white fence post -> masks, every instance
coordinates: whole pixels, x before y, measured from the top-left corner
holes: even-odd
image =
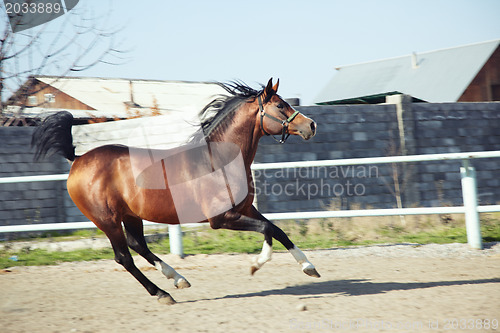
[[[475,168],[470,165],[468,159],[463,160],[463,165],[460,169],[463,199],[465,211],[466,228],[468,244],[472,249],[483,249],[482,242],[478,209],[477,189]]]
[[[182,259],[184,256],[183,249],[182,234],[181,225],[179,224],[169,224],[168,227],[169,236],[170,250],[171,254],[179,255]]]

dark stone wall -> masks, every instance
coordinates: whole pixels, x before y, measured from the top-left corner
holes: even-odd
[[[283,146],[266,137],[261,140],[256,158],[256,163],[373,157],[397,155],[403,154],[400,133],[405,135],[405,149],[408,154],[425,154],[500,150],[500,103],[452,103],[446,104],[408,103],[404,105],[403,117],[398,117],[397,105],[310,106],[297,108],[303,113],[315,119],[318,125],[317,135],[308,142],[293,136]],[[398,207],[395,192],[395,178],[400,186],[402,207],[462,205],[460,174],[461,161],[451,161],[410,163],[394,165],[388,164],[256,171],[256,186],[258,207],[261,212],[278,212],[334,209],[387,208]],[[64,181],[0,184],[0,225],[86,221],[67,194]],[[0,132],[0,177],[68,173],[69,165],[62,157],[54,156],[42,162],[34,163],[30,143],[33,127],[1,127]],[[497,204],[500,200],[500,158],[472,160],[477,172],[480,204]],[[401,124],[397,119],[403,119],[404,130],[400,131]],[[96,126],[101,137],[106,132]]]
[[[371,208],[397,208],[395,184],[399,184],[402,207],[462,205],[460,174],[461,160],[449,161],[347,166],[261,171],[256,171],[256,183],[259,209],[263,212],[276,212],[318,210],[327,209],[333,202],[336,209]],[[403,155],[396,105],[376,105],[322,106],[298,107],[301,112],[313,118],[318,124],[318,134],[308,142],[296,137],[291,138],[285,145],[279,145],[268,138],[262,139],[255,162],[280,162],[304,160],[339,159]],[[439,104],[417,103],[405,103],[402,119],[407,155],[500,150],[500,103],[445,103]],[[474,159],[471,164],[477,168],[479,204],[493,204],[500,201],[500,158]]]
[[[21,225],[35,223],[52,223],[88,220],[80,213],[67,194],[65,181],[48,181],[46,182],[33,182],[0,184],[0,225]],[[30,145],[34,127],[1,127],[0,132],[0,177],[11,177],[35,175],[58,174],[68,173],[70,167],[66,160],[58,156],[54,156],[41,162],[33,162],[33,152]]]

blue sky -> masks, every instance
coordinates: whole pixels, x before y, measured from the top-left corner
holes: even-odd
[[[76,75],[146,79],[208,81],[225,81],[240,79],[255,87],[259,83],[266,83],[270,77],[280,78],[280,94],[284,97],[300,97],[303,104],[309,104],[333,75],[337,66],[386,58],[479,42],[500,38],[500,0],[420,0],[416,1],[390,0],[324,0],[298,1],[290,0],[240,1],[194,0],[188,1],[119,0],[107,5],[101,0],[81,0],[79,6],[83,5],[96,12],[112,10],[108,22],[110,27],[125,26],[120,34],[124,47],[130,49],[127,62],[119,66],[100,65]]]

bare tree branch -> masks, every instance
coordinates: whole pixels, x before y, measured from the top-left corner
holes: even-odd
[[[81,1],[77,6],[60,18],[37,27],[20,32],[14,33],[9,24],[5,24],[4,29],[0,34],[0,114],[8,93],[13,94],[30,76],[48,75],[62,77],[72,72],[80,72],[93,67],[100,63],[111,65],[125,64],[127,51],[117,42],[117,38],[122,28],[110,27],[110,18],[112,11],[99,11],[104,14],[96,15],[92,8],[85,7]]]

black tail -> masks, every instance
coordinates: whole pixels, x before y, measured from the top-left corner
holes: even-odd
[[[35,162],[48,155],[50,156],[56,153],[58,153],[70,161],[75,161],[75,146],[73,146],[73,140],[71,130],[73,122],[73,117],[71,113],[66,111],[62,111],[52,115],[48,116],[34,132],[32,137],[31,146],[35,148]]]

